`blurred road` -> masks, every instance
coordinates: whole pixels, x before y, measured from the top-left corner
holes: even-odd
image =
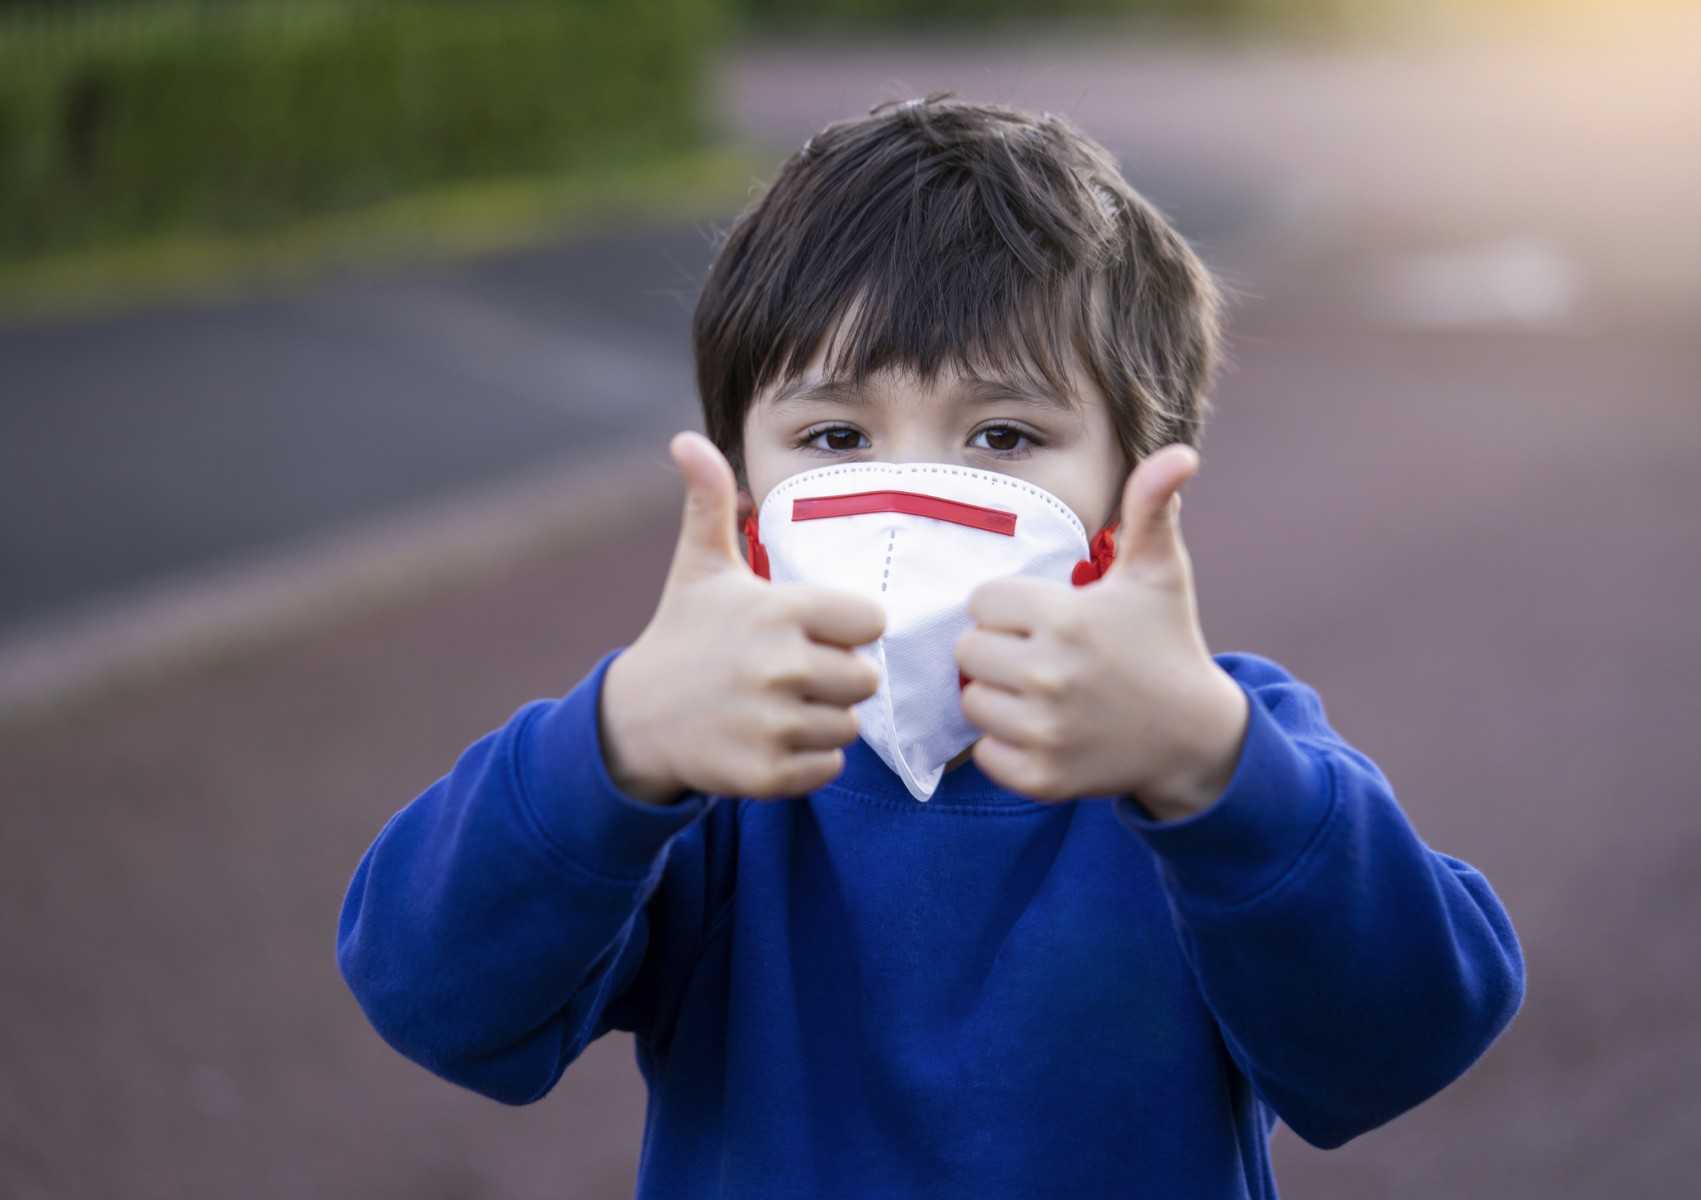
[[[332,278],[307,289],[226,303],[185,303],[98,318],[0,324],[5,400],[0,405],[0,560],[6,564],[0,627],[105,599],[173,575],[309,539],[341,523],[479,485],[564,456],[594,457],[613,443],[671,431],[695,415],[686,325],[712,246],[709,228],[628,229],[474,260]]]
[[[1701,472],[1701,257],[1693,256],[1697,158],[1688,158],[1701,86],[1674,34],[1648,41],[1385,55],[982,47],[750,50],[725,75],[726,108],[744,128],[785,144],[826,119],[938,86],[1068,112],[1119,150],[1137,187],[1148,181],[1240,291],[1233,356],[1184,518],[1211,647],[1269,654],[1319,689],[1335,727],[1382,766],[1425,840],[1484,869],[1514,916],[1529,962],[1529,1002],[1511,1031],[1458,1085],[1389,1126],[1327,1155],[1277,1132],[1277,1177],[1294,1198],[1682,1195],[1701,1168],[1701,970],[1692,932],[1701,898],[1695,687],[1701,676]],[[630,1193],[644,1103],[626,1039],[604,1039],[535,1107],[507,1109],[439,1082],[389,1051],[365,1025],[332,960],[336,912],[353,865],[384,820],[528,698],[559,693],[646,620],[672,544],[675,496],[661,459],[633,477],[631,510],[565,552],[79,705],[56,719],[0,721],[0,1170],[5,1196],[611,1197]],[[459,268],[431,347],[407,335],[348,357],[438,395],[430,421],[465,426],[467,370],[498,371],[508,445],[578,424],[548,411],[578,359],[552,338],[640,328],[574,285],[569,249],[491,267],[481,295],[546,335],[462,368],[446,362],[488,309],[460,298]],[[601,345],[610,376],[587,427],[621,437],[614,415],[679,338],[658,318],[647,350]],[[418,287],[417,276],[364,282],[345,319],[363,331],[416,318],[372,313]],[[218,308],[185,323],[173,346],[217,344],[242,322]],[[270,414],[323,402],[310,383],[264,380]],[[321,461],[312,440],[270,428],[253,445],[291,444],[304,472]],[[270,300],[278,320],[335,329],[339,322]],[[140,348],[120,381],[158,398],[173,388],[145,383]],[[11,330],[4,362],[26,341],[73,333]],[[371,431],[395,411],[375,403],[360,418]]]

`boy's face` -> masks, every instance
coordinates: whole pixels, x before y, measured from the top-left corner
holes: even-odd
[[[1011,474],[1053,493],[1073,510],[1090,536],[1117,515],[1127,470],[1106,401],[1094,383],[1076,367],[1072,368],[1073,402],[1033,388],[1027,383],[942,369],[930,388],[906,373],[876,372],[861,389],[824,379],[818,356],[798,379],[763,389],[753,399],[744,421],[743,452],[750,497],[758,508],[771,488],[792,475],[833,463],[864,461],[945,463]]]

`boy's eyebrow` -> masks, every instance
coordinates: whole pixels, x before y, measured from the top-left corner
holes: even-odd
[[[768,403],[775,408],[818,402],[864,403],[866,399],[859,387],[849,380],[819,380],[797,379],[784,385],[775,392]]]
[[[1075,396],[1017,380],[994,379],[971,376],[962,380],[958,389],[961,396],[970,403],[983,404],[1013,401],[1072,411],[1076,408]],[[774,393],[768,403],[774,407],[797,406],[814,402],[867,403],[862,390],[849,380],[814,380],[798,379],[785,384]]]
[[[1077,408],[1075,397],[1069,393],[1061,393],[1050,388],[1020,380],[989,379],[969,376],[961,385],[962,394],[972,403],[991,403],[1012,401],[1035,404],[1071,412]]]

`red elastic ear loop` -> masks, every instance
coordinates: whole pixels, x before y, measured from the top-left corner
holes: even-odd
[[[759,538],[759,528],[756,514],[753,512],[746,515],[742,530],[745,540],[750,568],[759,578],[770,579],[768,555]]]
[[[1072,581],[1075,586],[1081,586],[1096,581],[1108,571],[1115,557],[1115,533],[1119,523],[1113,520],[1092,537],[1089,548],[1090,558],[1077,563],[1072,572]]]

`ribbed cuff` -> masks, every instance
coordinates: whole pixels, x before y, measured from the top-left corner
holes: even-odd
[[[635,880],[645,878],[662,846],[707,807],[708,797],[690,792],[671,805],[651,805],[628,796],[613,783],[603,757],[600,733],[600,695],[606,671],[620,650],[607,654],[573,690],[560,699],[545,703],[522,731],[517,752],[522,791],[545,834],[558,851],[582,869],[604,877]]]
[[[1248,725],[1237,767],[1223,795],[1203,811],[1175,821],[1154,821],[1127,795],[1113,800],[1116,816],[1156,853],[1164,867],[1167,882],[1186,899],[1216,907],[1231,907],[1255,898],[1275,885],[1295,867],[1329,816],[1332,804],[1329,769],[1289,736],[1255,692],[1240,683],[1249,700]]]

